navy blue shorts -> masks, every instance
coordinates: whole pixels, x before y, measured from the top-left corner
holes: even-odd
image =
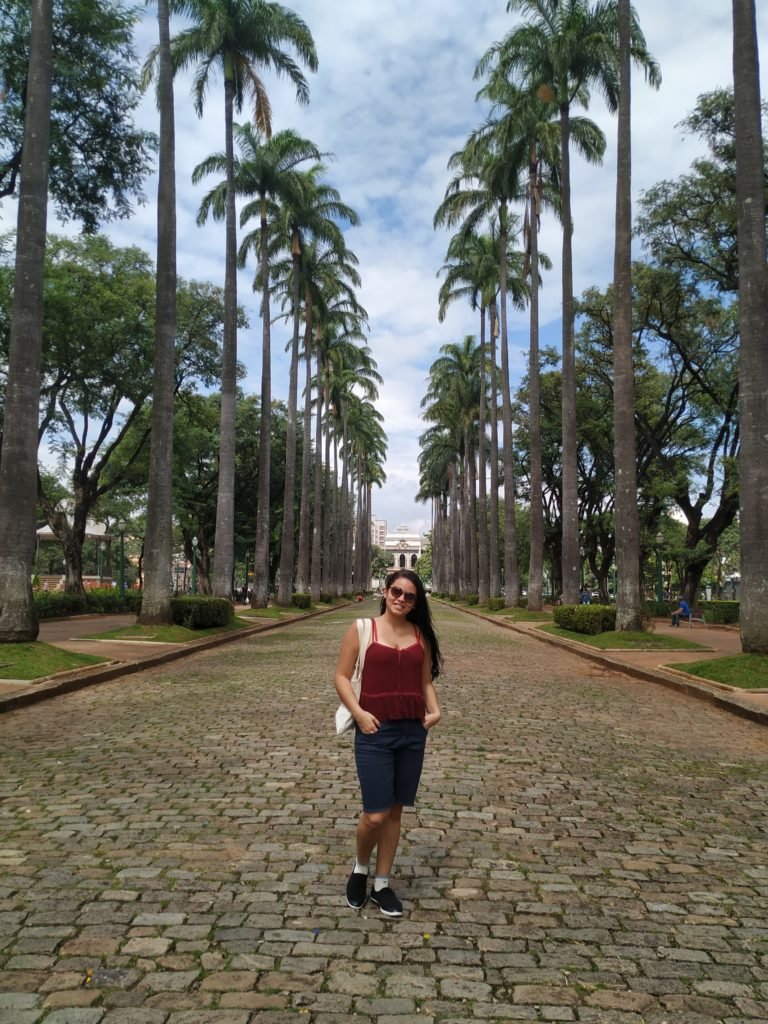
[[[424,759],[427,731],[420,719],[383,720],[375,734],[365,734],[355,727],[355,758],[362,796],[363,808],[366,812],[374,813],[387,810],[396,804],[412,806],[415,802]]]

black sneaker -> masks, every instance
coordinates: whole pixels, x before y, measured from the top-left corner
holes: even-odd
[[[376,891],[372,889],[370,895],[371,901],[379,907],[381,913],[389,917],[400,917],[403,913],[403,907],[401,902],[391,888],[388,886],[380,890]]]
[[[354,872],[348,878],[346,890],[346,898],[348,906],[353,909],[360,910],[364,905],[367,898],[366,892],[368,875]]]

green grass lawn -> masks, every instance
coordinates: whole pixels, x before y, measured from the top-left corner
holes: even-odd
[[[264,618],[278,620],[292,618],[306,613],[302,610],[297,608],[266,607],[268,608],[243,608],[238,610],[236,614],[240,617],[247,618]]]
[[[548,611],[530,611],[524,608],[512,607],[502,609],[498,611],[491,611],[485,608],[478,609],[486,614],[503,617],[514,622],[535,621],[548,622],[552,622],[552,613]]]
[[[703,645],[688,640],[669,637],[640,631],[634,632],[630,631],[624,632],[610,631],[594,635],[587,635],[563,629],[553,625],[541,627],[542,631],[602,650],[691,650],[702,649]]]
[[[120,629],[99,633],[92,634],[85,638],[93,640],[131,640],[148,642],[183,643],[231,631],[247,628],[248,624],[237,618],[227,626],[193,630],[174,625],[168,626],[164,625],[146,626],[138,624]]]
[[[105,658],[69,652],[44,643],[37,642],[20,644],[0,644],[0,678],[30,680],[38,679],[62,671],[105,662]]]
[[[733,656],[689,663],[675,663],[668,666],[698,677],[746,689],[768,689],[768,656],[748,654],[741,654]]]

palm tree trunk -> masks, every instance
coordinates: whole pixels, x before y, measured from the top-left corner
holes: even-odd
[[[619,104],[613,318],[614,420],[615,514],[616,561],[617,565],[616,628],[620,630],[640,630],[643,622],[640,581],[640,552],[637,496],[633,358],[632,346],[631,183],[630,0],[618,0],[620,95]]]
[[[562,485],[561,512],[562,552],[562,601],[567,604],[577,604],[579,597],[579,547],[577,449],[574,303],[573,294],[571,191],[570,180],[570,122],[568,104],[563,104],[560,109],[561,123],[561,186],[563,237],[562,260],[562,306],[563,310],[562,341]]]
[[[234,169],[233,112],[235,88],[233,80],[227,76],[225,80],[225,138],[227,187],[225,221],[225,272],[219,458],[216,522],[214,549],[213,591],[215,596],[230,599],[234,564],[234,517],[236,374],[237,352],[237,279],[236,260],[237,256]],[[258,584],[256,568],[254,575],[254,585]]]
[[[516,606],[519,595],[517,568],[514,471],[512,445],[511,399],[510,395],[507,322],[507,251],[508,243],[506,202],[500,206],[499,251],[501,342],[501,374],[504,472],[504,551],[505,583],[505,607]]]
[[[528,595],[528,610],[541,611],[543,602],[544,515],[543,504],[543,479],[542,458],[539,335],[539,275],[538,230],[540,207],[540,185],[536,149],[534,145],[531,157],[531,171],[529,185],[530,196],[529,204],[530,304],[529,396],[530,476],[530,545]]]
[[[474,594],[478,593],[478,535],[476,485],[476,467],[474,446],[468,431],[467,442],[467,458],[466,463],[467,471],[468,511],[468,527],[467,531],[469,566],[469,584],[470,592]]]
[[[459,594],[461,585],[460,533],[460,520],[458,508],[458,483],[457,479],[458,463],[452,463],[450,470],[450,499],[451,503],[450,518],[451,574],[451,584],[449,589],[451,594]]]
[[[304,340],[305,376],[302,464],[300,499],[299,550],[298,558],[296,588],[298,593],[308,593],[310,581],[310,496],[311,476],[310,472],[311,458],[311,368],[312,306],[311,299],[308,294],[305,304],[306,319]]]
[[[494,302],[489,307],[491,396],[490,411],[490,472],[489,551],[490,573],[490,597],[497,597],[501,596],[501,580],[499,550],[499,508],[498,447],[498,393],[497,386],[498,376],[496,350],[497,321]]]
[[[326,383],[324,407],[328,410],[324,431],[324,477],[323,481],[324,497],[323,505],[324,509],[322,542],[323,546],[321,584],[321,589],[326,595],[330,595],[333,589],[332,582],[331,550],[334,507],[330,455],[331,449],[331,437],[330,408],[328,388]]]
[[[159,54],[158,100],[160,120],[160,145],[157,213],[158,236],[157,243],[156,312],[151,441],[146,533],[144,546],[145,566],[140,622],[147,625],[171,622],[171,593],[169,585],[173,538],[172,515],[172,478],[173,422],[176,316],[176,209],[174,100],[169,25],[169,0],[158,0]]]
[[[312,519],[311,576],[310,587],[313,603],[320,600],[322,589],[322,531],[323,513],[322,504],[323,482],[322,449],[322,414],[323,398],[321,381],[323,372],[320,339],[317,343],[316,370],[315,449],[314,501]]]
[[[739,384],[741,447],[739,463],[741,515],[740,519],[741,581],[740,629],[743,652],[768,655],[768,464],[764,441],[768,433],[768,360],[766,356],[765,331],[768,320],[768,273],[766,269],[765,206],[760,90],[755,6],[754,0],[733,0],[733,66],[734,70],[739,268],[740,375]]]
[[[268,229],[265,197],[261,197],[261,221],[260,225],[262,292],[262,362],[258,486],[254,572],[254,590],[252,603],[254,607],[263,608],[267,606],[269,594],[269,536],[270,502],[271,436],[271,336],[269,282]]]
[[[32,0],[30,48],[17,226],[17,239],[0,473],[0,641],[9,643],[34,641],[38,634],[38,619],[31,586],[36,536],[38,426],[43,318],[43,287],[45,254],[50,121],[52,86],[52,0]]]
[[[478,535],[478,592],[480,604],[486,604],[489,596],[488,527],[488,519],[486,482],[486,429],[485,422],[486,400],[486,337],[486,310],[484,305],[481,309],[480,344],[480,390],[478,456],[478,504],[477,513]]]
[[[277,603],[281,605],[291,604],[295,556],[295,520],[296,436],[300,319],[300,285],[299,274],[300,252],[298,239],[295,233],[292,242],[293,268],[293,310],[294,314],[289,373],[289,386],[287,412],[285,470],[279,575]]]

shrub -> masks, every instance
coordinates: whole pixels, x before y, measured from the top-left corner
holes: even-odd
[[[554,621],[557,626],[563,629],[588,635],[594,635],[615,629],[616,606],[598,605],[563,605],[555,608],[553,612]]]
[[[93,588],[86,591],[85,596],[85,601],[88,612],[101,614],[121,612],[129,607],[128,601],[121,598],[118,588],[107,587],[103,588]],[[124,596],[127,599],[128,593]]]
[[[471,606],[475,606],[479,604],[479,596],[477,593],[474,593],[466,595],[466,601],[467,605]]]
[[[311,606],[311,595],[308,593],[292,593],[292,603],[294,607],[301,609],[309,609]]]
[[[457,595],[454,593],[449,593],[448,596],[448,601],[453,602],[457,601]]]
[[[171,603],[172,618],[174,624],[193,630],[220,627],[230,624],[234,618],[234,609],[232,603],[226,599],[207,596],[185,596],[172,598]]]
[[[126,610],[138,615],[140,613],[143,595],[143,591],[140,589],[130,589],[125,592],[124,599],[124,606]]]
[[[516,606],[521,609],[528,609],[528,597],[520,597],[517,601]]]
[[[710,601],[704,601],[695,604],[695,607],[702,609],[707,623],[726,624],[735,624],[739,623],[740,602],[729,600],[712,600]]]
[[[86,613],[87,609],[85,595],[69,593],[62,591],[38,591],[33,594],[39,619],[62,617]]]
[[[491,597],[488,601],[488,609],[491,611],[497,611],[502,610],[505,606],[505,599],[502,597]]]

